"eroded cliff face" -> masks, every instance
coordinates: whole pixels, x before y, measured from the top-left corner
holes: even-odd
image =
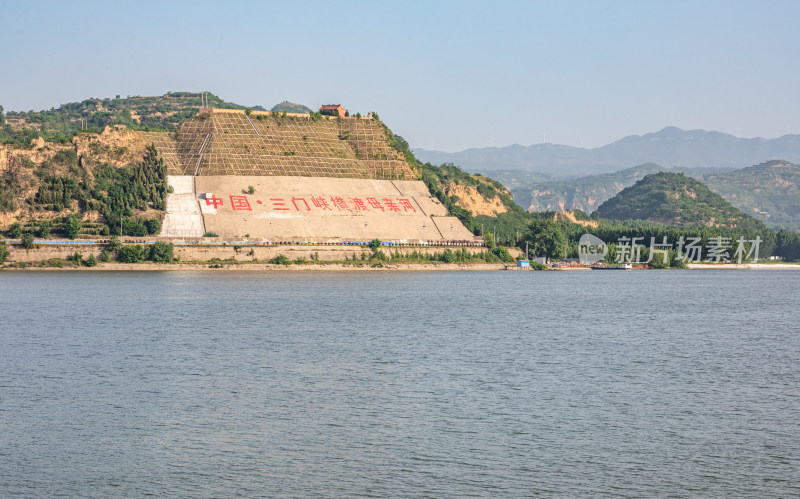
[[[87,133],[76,135],[69,144],[47,142],[40,137],[31,141],[30,146],[25,148],[14,147],[0,144],[0,175],[16,166],[18,162],[29,167],[51,161],[58,152],[71,150],[75,152],[80,162],[88,162],[93,165],[105,163],[118,167],[139,161],[143,155],[148,144],[148,137],[146,132],[130,131],[123,127],[108,127],[100,134]],[[52,173],[66,173],[56,168]]]
[[[72,141],[73,146],[79,157],[93,165],[105,163],[118,167],[140,161],[148,144],[146,132],[131,131],[123,127],[106,127],[101,134],[80,134],[75,136]]]
[[[515,200],[530,211],[544,211],[581,210],[587,213],[591,213],[596,210],[599,205],[611,198],[628,186],[636,181],[632,179],[630,184],[618,182],[600,184],[587,188],[564,185],[538,186],[532,189],[514,189]]]
[[[445,187],[445,193],[451,196],[455,196],[459,199],[456,204],[462,208],[469,210],[475,216],[481,215],[494,216],[508,211],[499,196],[491,197],[487,197],[481,194],[476,186],[468,186],[451,183]]]
[[[555,211],[553,218],[554,221],[562,221],[582,225],[582,226],[597,227],[599,226],[599,222],[594,220],[582,220],[577,218],[574,211]]]

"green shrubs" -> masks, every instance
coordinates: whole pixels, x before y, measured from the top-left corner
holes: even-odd
[[[107,248],[109,252],[117,251],[122,247],[121,243],[118,237],[116,236],[111,236],[107,244]]]
[[[0,264],[1,264],[5,263],[7,259],[10,255],[10,251],[5,241],[4,240],[0,240]]]
[[[289,258],[282,254],[281,254],[267,261],[271,264],[287,265],[287,266],[291,264],[292,262]]]
[[[147,236],[148,232],[147,227],[143,219],[139,218],[126,218],[123,222],[123,234],[135,237],[143,237]]]
[[[80,218],[77,214],[73,214],[66,217],[64,221],[64,226],[67,237],[71,239],[75,239],[78,235],[82,228],[82,223]]]
[[[50,235],[52,228],[52,223],[46,220],[40,222],[37,229],[37,236],[42,238],[46,238]]]
[[[159,218],[152,218],[146,219],[135,217],[123,219],[123,224],[122,231],[124,235],[136,237],[144,237],[150,235],[157,235],[161,229],[161,223]]]
[[[22,233],[22,229],[21,225],[17,222],[14,222],[9,228],[9,236],[14,239],[18,239],[21,237]]]
[[[494,235],[490,232],[491,233],[484,234],[484,243],[487,249],[491,251],[492,250],[496,247],[496,243]]]
[[[162,242],[158,241],[148,248],[142,245],[120,245],[118,252],[118,261],[125,263],[138,263],[146,260],[150,260],[154,262],[162,263],[171,262],[174,255],[174,244]],[[105,258],[108,252],[104,252],[101,258]]]
[[[127,263],[138,263],[146,259],[147,252],[142,245],[124,245],[119,249],[118,256],[120,262]]]
[[[88,267],[93,267],[97,265],[98,261],[94,254],[92,254],[86,259],[85,264]]]
[[[492,250],[492,254],[494,254],[501,262],[508,263],[515,261],[508,251],[505,247],[497,246]]]
[[[156,218],[150,218],[145,221],[145,223],[148,235],[156,235],[160,232],[161,228],[161,223],[160,219]]]
[[[174,252],[174,245],[171,243],[160,242],[160,241],[153,244],[150,249],[149,259],[154,262],[165,263],[172,261]]]
[[[20,238],[22,247],[28,250],[34,248],[34,237],[32,233],[27,232],[22,234]]]

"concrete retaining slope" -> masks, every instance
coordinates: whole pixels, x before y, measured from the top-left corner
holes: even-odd
[[[428,190],[423,182],[415,181],[294,177],[236,176],[194,176],[194,200],[199,202],[204,230],[226,238],[248,237],[268,241],[297,242],[313,242],[368,241],[375,238],[402,243],[416,243],[422,241],[458,241],[469,243],[480,241],[457,218],[447,216],[447,209]],[[188,210],[165,220],[162,235],[173,233],[178,230],[174,221],[189,221],[190,214]],[[255,193],[248,193],[251,185]]]
[[[194,192],[193,176],[167,176],[168,184],[173,188],[173,192],[167,195],[166,204],[166,213],[160,234],[161,237],[181,238],[192,237],[202,237],[204,233],[203,222],[199,204]]]

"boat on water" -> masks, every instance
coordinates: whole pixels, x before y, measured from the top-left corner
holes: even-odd
[[[595,265],[591,267],[594,270],[630,270],[633,268],[632,263],[623,263],[616,265]]]

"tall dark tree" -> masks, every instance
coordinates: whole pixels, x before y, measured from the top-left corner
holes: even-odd
[[[73,214],[66,217],[64,221],[64,225],[67,236],[71,239],[75,239],[81,231],[82,227],[82,223],[80,218],[77,214]]]
[[[567,249],[567,239],[559,223],[545,219],[535,219],[530,224],[525,234],[523,239],[528,242],[530,252],[536,256],[545,256],[549,259],[561,259],[566,257]]]

